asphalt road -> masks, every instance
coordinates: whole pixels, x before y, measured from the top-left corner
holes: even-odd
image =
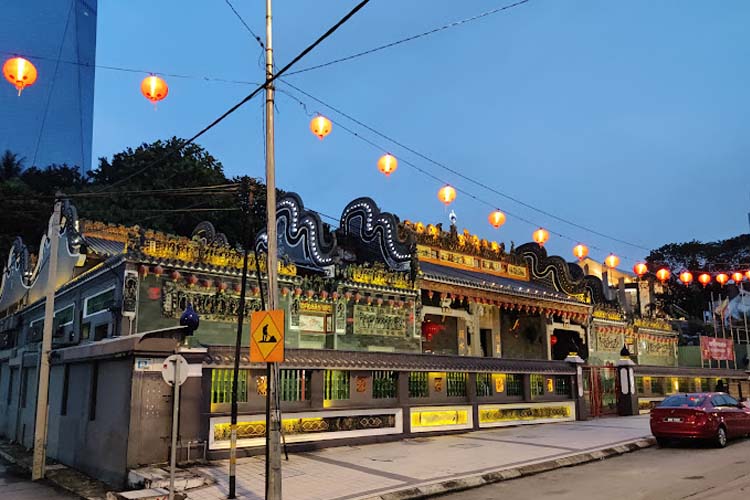
[[[0,500],[69,500],[78,498],[70,494],[62,492],[43,482],[37,483],[31,481],[28,473],[24,472],[0,459]]]
[[[713,500],[747,500],[750,496],[750,439],[732,441],[725,449],[716,449],[705,446],[678,445],[663,449],[651,448],[588,464],[548,472],[440,497],[453,500],[507,500],[543,498],[557,500],[608,499],[614,498],[632,500],[668,500],[709,498]]]

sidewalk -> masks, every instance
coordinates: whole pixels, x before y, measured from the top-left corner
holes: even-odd
[[[286,500],[335,500],[420,498],[428,494],[442,493],[598,459],[650,445],[649,417],[645,415],[586,421],[522,426],[446,436],[416,438],[389,443],[331,448],[313,452],[290,455],[288,463],[282,459],[283,477],[283,495]],[[237,497],[249,500],[262,500],[264,496],[264,460],[262,456],[237,460]],[[195,467],[194,471],[212,477],[217,484],[187,492],[190,500],[217,500],[226,498],[228,490],[228,461],[218,461],[209,466]]]

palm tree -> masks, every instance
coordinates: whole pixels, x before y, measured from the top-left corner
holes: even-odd
[[[0,181],[4,181],[19,176],[22,170],[25,158],[19,158],[17,154],[13,153],[10,150],[6,150],[0,159]]]

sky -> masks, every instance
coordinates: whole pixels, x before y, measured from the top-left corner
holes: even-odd
[[[606,2],[598,0],[532,0],[515,8],[370,55],[321,69],[287,77],[287,81],[415,150],[495,189],[557,216],[636,245],[626,245],[560,222],[467,182],[372,133],[301,95],[308,108],[279,92],[275,119],[277,181],[280,188],[299,193],[308,207],[337,218],[350,199],[371,196],[381,208],[408,220],[448,224],[449,209],[456,210],[458,227],[492,240],[524,244],[539,225],[553,232],[547,249],[572,260],[571,248],[579,241],[591,246],[591,256],[600,260],[614,251],[627,267],[661,244],[699,239],[710,242],[748,232],[750,131],[750,29],[750,2],[743,0],[711,2],[693,0]],[[160,74],[178,74],[259,82],[263,75],[261,50],[223,0],[100,1],[98,7],[97,64],[142,69]],[[164,137],[189,137],[250,92],[251,86],[165,76],[170,95],[155,108],[138,91],[143,74],[96,70],[93,157],[97,158]],[[433,1],[374,0],[296,67],[317,64],[424,31],[507,4],[513,0]],[[255,99],[197,141],[222,162],[228,175],[263,176],[263,99]],[[273,30],[276,65],[281,67],[355,5],[356,1],[275,1]],[[448,210],[436,199],[441,183],[402,163],[390,179],[377,172],[377,159],[387,151],[509,213],[507,223],[497,231],[486,222],[491,207],[462,192]],[[321,112],[379,145],[374,147],[334,124],[332,132],[323,142],[309,132],[310,113]],[[264,35],[264,1],[231,0],[253,30]]]

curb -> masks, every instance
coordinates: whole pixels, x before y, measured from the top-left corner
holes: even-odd
[[[517,467],[511,467],[464,477],[396,491],[366,498],[365,500],[408,500],[429,498],[434,496],[466,490],[508,480],[537,474],[561,468],[574,466],[621,455],[653,446],[655,442],[654,437],[648,437],[626,442],[604,448],[571,455],[556,459],[543,461]]]

